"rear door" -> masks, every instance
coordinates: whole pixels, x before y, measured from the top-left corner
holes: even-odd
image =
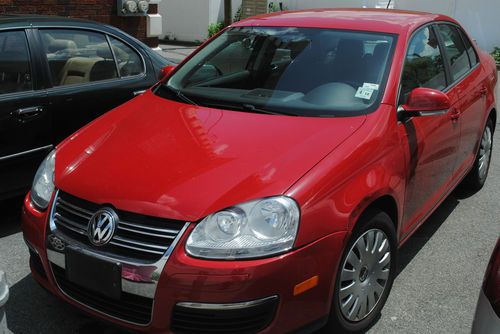
[[[40,81],[39,59],[33,39],[31,30],[18,29],[0,31],[0,198],[6,197],[25,192],[31,183],[35,172],[40,162],[52,148],[51,125],[50,115],[47,109],[46,93]]]
[[[73,28],[69,29],[38,28],[43,51],[46,71],[48,78],[48,96],[51,102],[51,110],[53,114],[55,143],[59,142],[83,126],[104,113],[131,99],[139,92],[150,87],[156,80],[150,68],[151,64],[137,50],[118,38],[99,31]]]
[[[452,85],[458,92],[460,96],[460,115],[461,137],[457,160],[457,174],[461,176],[474,161],[478,142],[482,131],[482,124],[486,107],[486,95],[487,91],[485,81],[486,77],[483,70],[479,64],[478,57],[470,42],[463,31],[457,26],[452,24],[439,24],[438,29],[440,38],[444,47],[445,52],[452,81]]]

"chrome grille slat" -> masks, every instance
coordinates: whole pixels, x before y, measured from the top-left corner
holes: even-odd
[[[122,225],[122,223],[121,221],[118,225],[118,229],[145,235],[157,237],[162,238],[171,239],[175,239],[176,236],[174,235],[161,235],[148,232],[140,231],[135,229],[131,229]]]
[[[90,214],[88,215],[80,212],[74,209],[73,209],[68,205],[63,204],[60,200],[56,204],[56,206],[62,208],[62,209],[67,211],[82,218],[89,220],[93,216]]]
[[[162,246],[153,245],[141,242],[136,241],[131,239],[118,236],[115,235],[113,239],[116,241],[129,243],[134,245],[146,247],[150,248],[157,249],[165,251],[169,248],[168,247]]]
[[[89,215],[89,219],[93,214],[94,213],[90,211],[79,207],[68,202],[64,200],[59,197],[57,200],[58,203],[62,203],[62,204],[70,207],[76,210],[80,211]]]
[[[158,232],[173,234],[175,239],[175,237],[179,232],[179,230],[157,228],[146,226],[135,224],[125,221],[120,221],[120,224],[125,225],[132,227],[136,227],[142,229]]]
[[[185,223],[173,220],[142,215],[123,211],[115,210],[119,218],[113,237],[108,244],[101,246],[92,245],[87,235],[88,226],[91,218],[102,206],[73,196],[60,191],[56,199],[52,218],[56,228],[60,226],[60,233],[86,245],[91,249],[109,254],[116,254],[117,258],[127,258],[141,260],[156,261],[164,254],[175,239]]]
[[[137,247],[132,246],[128,245],[115,241],[115,239],[111,239],[113,240],[109,243],[116,246],[117,246],[135,250],[142,251],[154,254],[163,255],[164,252],[160,251],[148,250],[143,248]]]
[[[84,226],[73,220],[63,216],[59,213],[56,213],[55,216],[56,219],[70,225],[75,228],[82,230],[82,231],[86,231],[87,227],[88,226]]]
[[[63,221],[56,218],[56,223],[58,223],[63,226],[63,227],[81,235],[86,235],[86,232],[84,230],[78,229],[67,224],[63,222]]]

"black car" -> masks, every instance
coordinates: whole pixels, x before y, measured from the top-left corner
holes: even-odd
[[[162,68],[172,64],[143,43],[116,28],[90,21],[57,17],[39,16],[0,16],[0,200],[26,191],[40,162],[57,143],[93,119],[132,98],[154,84],[159,79]]]

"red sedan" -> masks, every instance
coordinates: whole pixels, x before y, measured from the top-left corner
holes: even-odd
[[[422,13],[379,10],[309,10],[260,16],[236,23],[208,42],[177,67],[164,69],[165,78],[148,92],[111,111],[69,137],[52,152],[41,165],[24,205],[23,232],[31,253],[30,263],[34,278],[53,294],[93,315],[134,330],[152,333],[282,333],[298,330],[311,331],[325,325],[331,330],[354,332],[368,328],[380,313],[393,284],[398,249],[458,184],[476,192],[484,185],[488,173],[496,118],[494,89],[498,78],[493,60],[476,46],[456,21],[446,16]]]

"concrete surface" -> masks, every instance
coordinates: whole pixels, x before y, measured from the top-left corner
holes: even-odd
[[[468,197],[457,191],[451,194],[437,210],[401,249],[397,277],[387,303],[379,319],[368,333],[470,333],[475,308],[486,265],[500,232],[500,151],[500,131],[497,130],[491,167],[485,187],[478,193]],[[126,333],[110,325],[90,318],[52,296],[35,283],[29,273],[27,248],[24,244],[19,224],[19,216],[22,198],[0,202],[0,270],[6,271],[10,286],[10,299],[6,306],[9,333],[24,334],[59,334],[68,333],[91,334],[97,333],[118,334]],[[500,96],[500,86],[496,95]]]
[[[161,48],[161,52],[159,52],[161,55],[175,63],[179,63],[192,52],[196,49],[196,46],[189,45],[185,45],[169,44],[162,43],[158,46]]]

